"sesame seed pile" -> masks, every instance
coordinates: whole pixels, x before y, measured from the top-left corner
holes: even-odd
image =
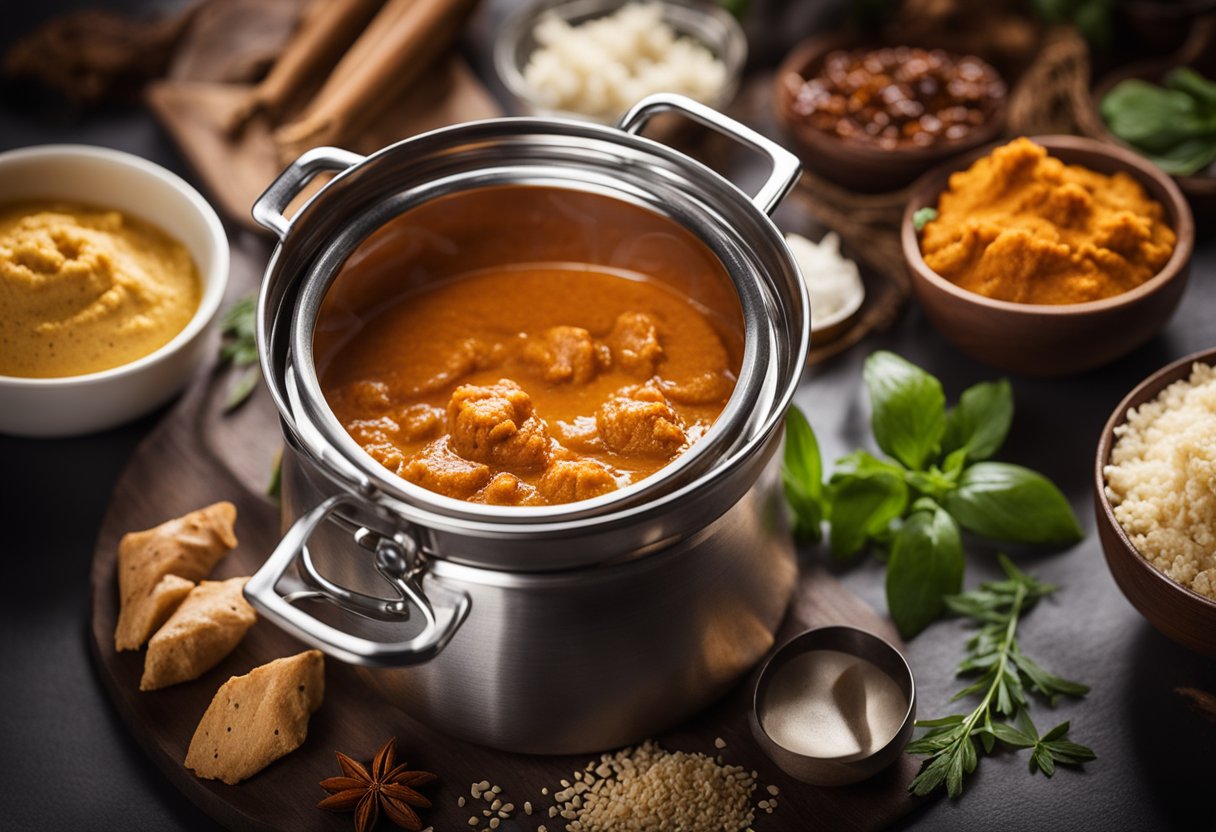
[[[468,820],[469,827],[475,827],[481,832],[498,829],[503,820],[511,818],[516,810],[515,805],[502,797],[502,788],[485,780],[471,784],[470,793],[473,801],[467,801],[462,795],[458,800],[458,806],[463,808],[467,805],[475,811]],[[478,801],[484,802],[486,806],[480,808],[480,816],[477,812],[478,807],[471,804]],[[531,814],[531,803],[525,803],[526,814]]]
[[[549,808],[549,817],[565,821],[567,832],[614,832],[696,830],[700,832],[739,832],[750,827],[756,812],[750,800],[757,784],[757,774],[700,753],[668,752],[651,740],[600,759],[574,775],[574,781],[561,780],[562,789],[553,794],[556,805]],[[761,810],[771,813],[776,807],[777,800],[764,800]]]

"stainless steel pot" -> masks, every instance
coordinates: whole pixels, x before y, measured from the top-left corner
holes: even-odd
[[[717,112],[677,95],[659,95],[642,101],[614,128],[564,120],[502,119],[459,125],[402,142],[365,158],[327,147],[308,152],[287,169],[254,206],[254,217],[280,236],[259,299],[259,343],[263,371],[280,413],[287,446],[283,475],[284,539],[246,587],[246,595],[265,617],[335,657],[361,666],[370,685],[415,718],[470,741],[526,753],[581,753],[622,745],[672,725],[719,696],[767,651],[790,599],[797,572],[782,505],[776,459],[784,413],[801,374],[809,339],[809,298],[782,236],[768,217],[798,177],[799,162],[780,147]],[[676,462],[629,489],[565,506],[507,509],[452,500],[398,479],[365,454],[342,429],[320,393],[311,341],[323,297],[348,253],[388,220],[435,197],[498,184],[536,184],[607,194],[669,217],[694,233],[722,262],[740,299],[745,329],[744,355],[737,388],[712,431]],[[691,158],[637,134],[653,114],[675,110],[766,155],[773,170],[754,198]],[[282,211],[310,178],[328,169],[339,173],[288,222]]]

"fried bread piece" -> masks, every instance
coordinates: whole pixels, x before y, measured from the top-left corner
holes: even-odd
[[[248,577],[237,577],[222,581],[203,581],[192,590],[168,620],[149,640],[140,690],[154,690],[195,679],[214,667],[234,649],[257,619],[256,613],[241,594]]]
[[[253,669],[246,675],[233,677],[220,687],[196,728],[185,759],[185,766],[202,779],[218,779],[231,786],[252,776],[274,761],[298,748],[305,741],[310,715],[320,707],[324,693],[324,660],[319,650],[309,650],[293,656],[279,659]]]
[[[237,544],[234,528],[236,509],[231,502],[219,502],[149,529],[127,534],[120,540],[117,566],[120,601],[120,610],[115,632],[115,647],[117,651],[138,649],[167,618],[193,587],[195,582],[207,576],[218,561]]]

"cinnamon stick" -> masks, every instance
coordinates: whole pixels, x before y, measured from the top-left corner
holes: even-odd
[[[264,113],[273,123],[296,100],[306,86],[317,79],[326,68],[332,67],[382,6],[385,0],[322,0],[311,5],[305,16],[300,29],[263,80],[251,90],[247,99],[235,110],[227,127],[230,135],[237,135],[253,117]]]
[[[389,0],[376,17],[335,68],[301,118],[280,128],[275,134],[276,142],[285,156],[292,157],[308,147],[326,144],[341,145],[350,143],[351,139],[402,92],[412,84],[455,39],[477,0]]]

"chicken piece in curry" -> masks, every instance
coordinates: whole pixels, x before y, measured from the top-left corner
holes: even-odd
[[[569,262],[536,262],[478,269],[439,280],[385,301],[361,318],[354,334],[332,341],[318,362],[323,392],[339,422],[369,455],[401,478],[451,498],[496,505],[526,506],[568,503],[592,498],[629,486],[664,467],[704,436],[732,395],[742,353],[741,332],[665,281],[624,269]]]

